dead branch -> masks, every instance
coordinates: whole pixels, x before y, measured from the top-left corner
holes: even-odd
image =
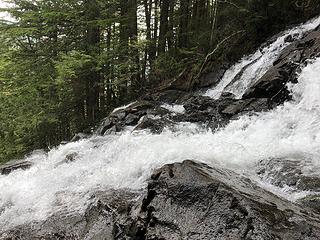
[[[224,1],[220,0],[217,2],[222,3],[226,3],[231,5],[238,9],[241,9],[241,7],[240,7],[236,4],[232,2],[227,0],[222,0]]]
[[[246,30],[242,30],[238,31],[232,34],[225,38],[220,42],[216,45],[215,49],[207,55],[201,67],[199,72],[196,77],[196,78],[200,77],[201,74],[203,70],[211,58],[220,47],[222,45],[230,39],[235,36],[241,33],[244,33],[245,31]]]

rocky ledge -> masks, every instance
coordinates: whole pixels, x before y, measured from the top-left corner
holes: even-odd
[[[286,83],[297,83],[297,71],[309,61],[320,56],[320,28],[305,34],[301,39],[295,40],[295,36],[288,36],[286,41],[291,43],[282,52],[271,68],[244,93],[242,99],[235,99],[233,95],[225,91],[220,98],[216,100],[200,95],[205,89],[198,89],[199,85],[193,85],[194,80],[190,79],[185,79],[191,83],[184,83],[193,87],[187,89],[185,88],[181,89],[171,82],[168,86],[162,87],[160,91],[145,96],[136,102],[131,104],[124,108],[115,111],[102,121],[99,128],[97,129],[97,133],[103,135],[122,131],[126,127],[131,126],[135,126],[134,130],[148,129],[155,133],[160,133],[165,127],[172,128],[174,123],[185,122],[195,122],[213,130],[226,125],[230,120],[235,119],[244,114],[254,114],[258,112],[270,110],[286,101],[291,99],[290,93],[287,88]],[[223,69],[212,69],[220,73],[209,73],[207,77],[211,79],[211,87],[221,80]],[[180,106],[184,110],[176,112],[169,108],[164,107],[164,104],[171,105],[175,104]]]

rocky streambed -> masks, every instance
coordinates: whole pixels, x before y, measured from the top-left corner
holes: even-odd
[[[41,223],[23,226],[8,231],[2,235],[2,239],[271,239],[318,239],[320,232],[320,223],[318,213],[312,209],[282,199],[258,186],[252,181],[229,170],[214,168],[195,161],[187,160],[180,163],[166,165],[154,172],[148,181],[147,188],[143,192],[132,192],[128,190],[98,192],[92,196],[92,202],[84,214],[69,217],[67,213],[58,214]]]

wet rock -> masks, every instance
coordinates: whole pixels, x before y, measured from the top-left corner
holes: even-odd
[[[127,108],[126,107],[125,112],[130,113],[137,113],[149,110],[155,107],[154,103],[148,101],[140,100],[142,101],[138,101],[132,104]]]
[[[320,192],[320,176],[301,176],[298,180],[296,186],[298,189],[306,191],[319,192]]]
[[[194,72],[192,68],[187,68],[182,71],[180,75],[173,79],[163,82],[158,91],[163,93],[170,98],[164,100],[170,99],[174,99],[176,100],[184,94],[191,91],[196,89],[203,88],[212,87],[219,83],[223,76],[226,70],[230,67],[230,63],[221,63],[219,64],[214,64],[210,66],[207,66],[205,71],[200,76],[196,76],[196,72]],[[173,103],[173,101],[167,103]],[[164,94],[161,98],[163,99]]]
[[[240,113],[246,113],[252,111],[259,112],[269,110],[270,108],[268,99],[264,98],[258,99],[247,99],[243,100],[228,98],[227,97],[216,100],[208,97],[197,96],[188,100],[184,106],[187,112],[197,111],[203,111],[210,112],[214,111],[214,114],[218,114],[216,113],[232,116],[236,115]]]
[[[126,117],[127,113],[128,112],[120,110],[118,111],[117,111],[113,113],[112,114],[111,116],[116,119],[118,120],[122,120]]]
[[[138,122],[140,118],[139,116],[129,113],[126,117],[125,121],[125,125],[132,126],[136,125]]]
[[[66,163],[70,163],[76,161],[78,157],[78,153],[74,152],[75,153],[70,153],[66,155],[65,160]]]
[[[267,98],[237,99],[230,93],[226,93],[219,99],[211,99],[211,98],[195,94],[194,95],[186,94],[176,102],[182,103],[186,111],[182,113],[173,114],[168,110],[162,107],[160,103],[144,101],[131,104],[125,108],[117,110],[104,119],[97,131],[98,134],[105,135],[111,134],[122,131],[127,126],[136,126],[134,130],[150,129],[152,133],[161,133],[164,128],[173,126],[175,122],[187,122],[203,124],[208,127],[214,129],[225,126],[230,120],[235,119],[244,114],[248,113],[265,111],[270,109],[270,102]]]
[[[259,164],[259,169],[257,170],[257,174],[262,178],[268,181],[277,186],[282,187],[288,186],[293,187],[291,186],[296,186],[298,181],[302,174],[301,166],[301,162],[299,160],[293,159],[284,159],[280,158],[278,159],[272,159],[265,161],[261,161]]]
[[[288,186],[293,188],[297,190],[305,191],[318,192],[320,191],[320,176],[311,175],[307,175],[302,171],[307,163],[307,160],[302,158],[301,159],[297,158],[277,158],[275,159],[270,159],[266,161],[261,161],[259,164],[259,168],[257,172],[260,177],[275,185],[275,186],[282,187]]]
[[[245,113],[266,111],[270,109],[269,100],[265,98],[257,99],[244,99],[246,100],[233,99],[231,94],[230,98],[226,96],[217,100],[202,96],[194,96],[189,99],[185,102],[184,107],[186,110],[185,114],[176,116],[174,119],[176,121],[181,121],[194,122],[207,123],[210,128],[215,129],[219,127],[225,126],[230,120],[237,118]]]
[[[276,104],[279,104],[291,99],[291,97],[286,85],[288,82],[297,83],[297,78],[296,74],[299,69],[301,65],[305,64],[308,59],[312,59],[320,55],[320,30],[316,30],[308,33],[300,40],[294,41],[290,38],[286,39],[294,42],[284,49],[279,58],[275,61],[274,66],[269,69],[267,73],[263,76],[252,86],[247,90],[243,96],[244,99],[251,98],[268,98]]]
[[[215,108],[217,104],[217,100],[215,100],[209,97],[201,96],[193,96],[187,100],[183,106],[185,109],[187,113],[191,113],[193,111],[209,111],[213,108]]]
[[[223,78],[224,74],[228,68],[229,67],[228,64],[223,64],[219,65],[214,65],[210,70],[208,73],[203,73],[195,83],[195,87],[200,88],[213,87],[218,84],[221,80]]]
[[[223,92],[220,97],[220,99],[235,99],[235,95],[233,93],[227,92]]]
[[[119,132],[123,129],[122,126],[121,126],[117,124],[113,125],[110,129],[109,127],[103,134],[104,135],[108,135],[113,134]]]
[[[23,160],[15,161],[17,160],[13,161],[12,161],[0,166],[0,174],[3,175],[7,175],[14,171],[19,170],[24,170],[28,169],[32,166],[32,162]]]
[[[114,123],[110,117],[108,117],[103,120],[102,121],[99,125],[99,126],[96,132],[100,135],[104,135],[108,129],[112,128],[114,124]]]
[[[171,113],[172,112],[167,109],[161,106],[156,106],[158,107],[155,107],[153,111],[150,111],[150,114],[156,115],[161,117],[170,115]]]
[[[74,137],[69,141],[73,142],[80,141],[78,140],[84,139],[88,137],[88,135],[83,133],[77,133],[79,134],[75,134]]]
[[[184,122],[199,123],[208,127],[214,130],[215,129],[225,126],[230,120],[235,119],[244,114],[254,112],[259,112],[268,110],[271,108],[269,98],[234,99],[233,93],[226,93],[219,99],[213,99],[193,93],[184,93],[180,95],[181,91],[175,90],[165,90],[166,95],[169,92],[174,95],[177,91],[179,95],[174,98],[170,97],[166,102],[174,101],[179,104],[183,105],[186,111],[182,113],[173,114],[168,110],[162,107],[161,108],[162,102],[154,101],[153,102],[145,100],[133,103],[124,108],[119,109],[115,111],[102,121],[97,131],[98,134],[103,135],[113,134],[122,130],[127,126],[133,126],[137,125],[133,130],[150,129],[152,133],[160,133],[166,127],[174,125],[174,122]]]
[[[145,118],[144,116],[136,127],[135,127],[134,131],[147,129],[151,131],[151,133],[153,133],[158,134],[162,132],[165,127],[168,127],[172,125],[174,123],[164,118],[153,118],[149,116],[145,116]]]
[[[161,239],[165,240],[186,239],[197,239],[201,240],[212,239],[263,239],[267,240],[282,239],[317,239],[320,235],[320,224],[315,220],[301,213],[299,207],[280,198],[258,187],[248,179],[228,170],[217,168],[212,168],[206,165],[190,161],[167,165],[154,172],[148,185],[148,191],[139,208],[131,226],[130,237],[134,239]]]
[[[260,98],[262,99],[254,99],[238,100],[233,100],[232,104],[227,101],[227,102],[223,104],[222,103],[221,113],[233,116],[238,114],[241,113],[241,115],[250,112],[257,112],[266,111],[270,109],[269,100],[265,98]]]
[[[67,154],[65,158],[65,162],[68,163],[74,162],[77,158],[78,157],[78,153],[74,152],[74,153]]]
[[[290,42],[290,43],[295,41],[297,36],[298,35],[289,35],[283,40],[286,42]]]
[[[55,167],[57,167],[63,164],[68,164],[73,162],[77,160],[78,156],[78,153],[74,152],[72,153],[70,153],[66,155],[64,159],[55,165]]]
[[[41,239],[44,240],[59,240],[63,239],[78,240],[84,240],[88,239],[103,240],[120,239],[119,227],[124,225],[128,213],[131,209],[131,205],[136,202],[139,193],[127,190],[125,191],[118,191],[110,190],[107,192],[97,192],[92,197],[91,202],[85,212],[68,212],[68,210],[59,213],[49,217],[45,222],[34,222],[30,224],[23,225],[2,233],[0,233],[0,240],[7,240],[20,239],[27,240]]]
[[[96,131],[97,134],[102,135],[106,135],[121,131],[122,130],[127,126],[133,126],[137,124],[140,118],[144,116],[153,111],[156,107],[156,105],[150,102],[145,100],[141,100],[141,101],[134,102],[130,104],[126,107],[116,110],[110,114],[107,118],[103,119],[99,125],[99,126]]]
[[[315,212],[320,213],[320,195],[316,194],[312,194],[314,195],[310,195],[298,200],[298,203],[305,207],[313,209]]]

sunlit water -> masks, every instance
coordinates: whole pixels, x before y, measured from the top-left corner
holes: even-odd
[[[308,163],[304,168],[305,174],[315,174],[319,168],[320,146],[320,59],[316,59],[303,68],[299,78],[299,83],[289,87],[293,95],[293,100],[269,112],[259,113],[252,116],[244,116],[237,120],[233,121],[226,127],[214,133],[190,123],[178,124],[175,132],[167,130],[158,135],[151,134],[147,131],[133,132],[124,132],[118,135],[97,136],[60,146],[48,153],[38,152],[31,155],[27,160],[32,161],[35,165],[26,171],[16,171],[7,176],[0,176],[0,230],[4,230],[14,226],[32,221],[40,221],[57,212],[80,212],[85,209],[93,192],[99,190],[128,188],[135,190],[142,189],[146,184],[146,180],[153,170],[166,164],[191,159],[204,162],[213,166],[222,166],[244,174],[255,180],[257,176],[255,172],[258,162],[264,159],[298,156],[302,159],[308,157]],[[279,189],[263,182],[258,184],[294,201],[300,193],[291,193],[284,189]],[[67,163],[63,161],[68,154],[75,154],[75,161]],[[166,106],[177,114],[183,112],[182,107]],[[260,64],[270,64],[264,62]]]

